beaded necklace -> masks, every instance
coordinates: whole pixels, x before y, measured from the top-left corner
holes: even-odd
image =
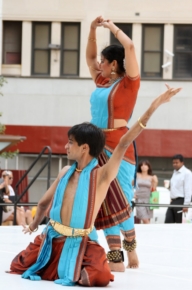
[[[117,81],[118,80],[124,78],[122,76],[117,78],[111,79],[109,80],[108,84],[110,85]]]

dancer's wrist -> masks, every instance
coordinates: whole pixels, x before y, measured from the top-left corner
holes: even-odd
[[[94,24],[96,23],[91,23],[90,30],[91,30],[95,31],[97,28],[98,27]]]
[[[30,232],[33,233],[31,232],[36,232],[38,230],[38,226],[34,226],[33,223],[34,222],[30,223],[28,227]]]

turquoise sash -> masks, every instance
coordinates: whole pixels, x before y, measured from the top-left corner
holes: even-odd
[[[90,176],[92,170],[98,163],[96,159],[93,159],[83,170],[80,175],[73,206],[73,209],[70,223],[70,227],[79,228],[84,228],[88,204]],[[77,257],[82,239],[82,237],[67,237],[65,241],[63,249],[60,258],[58,267],[58,271],[59,279],[55,281],[55,283],[67,286],[72,286],[76,283],[73,280]],[[36,263],[34,264],[27,270],[22,274],[22,278],[34,280],[41,280],[40,276],[35,274],[46,265],[49,261],[51,256],[52,248],[52,239],[61,236],[48,223],[46,237],[45,239],[38,257]],[[77,164],[75,162],[70,168],[65,175],[60,181],[57,187],[54,198],[52,207],[50,213],[50,218],[61,223],[61,219],[60,215],[62,203],[64,196],[66,187],[68,183],[69,179],[74,172]],[[90,234],[89,237],[92,240],[97,241],[97,234],[95,228]]]
[[[91,118],[91,123],[99,127],[100,128],[105,129],[103,128],[108,128],[108,98],[115,84],[117,84],[120,80],[119,78],[117,81],[113,83],[110,87],[97,87],[93,92],[90,99],[91,109],[90,107],[91,112],[92,120]]]

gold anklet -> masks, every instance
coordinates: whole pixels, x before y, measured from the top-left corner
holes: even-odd
[[[135,249],[137,245],[136,240],[134,239],[130,242],[129,242],[124,239],[123,242],[123,248],[128,252],[132,252],[134,249],[135,251]]]
[[[109,262],[118,263],[123,262],[124,260],[124,256],[123,251],[117,250],[111,250],[113,251],[109,251],[107,254],[107,258]]]

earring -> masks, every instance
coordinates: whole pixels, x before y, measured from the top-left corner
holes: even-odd
[[[112,68],[111,75],[115,75],[116,73],[114,68]]]

